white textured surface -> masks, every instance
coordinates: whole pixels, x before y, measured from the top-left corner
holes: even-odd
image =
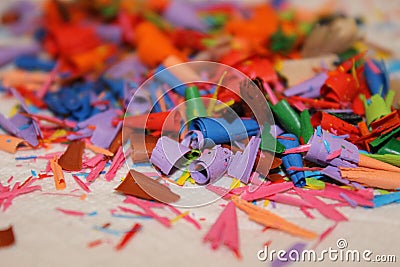
[[[117,178],[112,182],[105,182],[103,175],[91,186],[92,191],[84,201],[74,197],[43,195],[44,192],[55,192],[53,178],[47,178],[38,182],[43,188],[42,192],[37,192],[16,198],[9,210],[0,213],[0,228],[13,224],[17,242],[15,246],[0,250],[0,260],[8,266],[54,266],[57,261],[57,266],[100,266],[140,264],[146,266],[185,266],[189,264],[195,266],[233,266],[245,264],[251,266],[258,264],[256,254],[266,241],[273,240],[270,249],[284,249],[301,240],[273,230],[262,232],[262,227],[250,222],[242,212],[238,211],[238,216],[240,231],[240,244],[243,258],[240,262],[224,247],[214,253],[207,244],[202,244],[202,238],[222,209],[219,201],[213,205],[190,210],[196,218],[207,218],[201,224],[203,229],[199,231],[185,221],[181,220],[168,229],[153,220],[117,218],[111,216],[109,210],[120,205],[129,207],[129,204],[122,204],[123,197],[112,191],[119,182]],[[339,208],[349,218],[349,222],[341,223],[327,239],[318,246],[318,250],[336,248],[336,240],[343,237],[348,241],[350,249],[368,249],[377,254],[399,254],[400,237],[398,231],[400,224],[399,206],[393,205],[377,209],[349,208]],[[143,228],[122,251],[115,251],[112,245],[105,244],[90,249],[86,247],[88,242],[98,239],[109,238],[114,246],[119,241],[119,237],[96,231],[93,226],[100,226],[108,222],[111,223],[110,229],[121,230],[128,230],[135,221],[143,224]],[[14,167],[17,162],[14,157],[1,151],[1,168],[0,172],[1,182],[6,181],[12,173],[16,180],[24,181],[30,174],[30,170],[40,171],[45,168],[46,160],[40,160],[36,162],[24,161],[22,167]],[[321,233],[333,224],[314,211],[311,212],[317,218],[312,220],[305,217],[298,209],[278,204],[276,209],[267,207],[272,211],[301,226]],[[97,216],[74,217],[65,215],[55,210],[56,207],[87,212],[98,211]],[[79,188],[67,173],[66,178],[67,186],[66,193]],[[37,155],[46,151],[20,152],[16,156]],[[124,167],[117,177],[122,177],[126,171]],[[84,192],[81,190],[73,193],[78,195]],[[173,218],[171,213],[166,214]],[[314,245],[313,241],[308,247]]]
[[[182,219],[168,229],[153,220],[116,218],[110,216],[110,210],[120,205],[129,207],[129,204],[122,204],[123,196],[116,194],[113,190],[127,170],[123,167],[112,182],[105,182],[103,174],[91,187],[92,191],[84,201],[74,197],[45,195],[43,193],[56,192],[52,178],[47,178],[35,183],[42,186],[42,190],[14,199],[13,204],[6,212],[0,212],[0,229],[13,225],[16,238],[16,245],[9,248],[0,249],[0,267],[27,266],[97,266],[201,266],[268,266],[268,262],[262,263],[257,260],[256,254],[268,240],[273,240],[270,249],[284,249],[301,240],[280,232],[270,230],[263,232],[261,227],[248,221],[247,217],[239,210],[238,215],[240,234],[240,245],[243,259],[239,262],[225,246],[214,252],[208,244],[201,243],[203,237],[222,209],[219,205],[222,201],[212,205],[191,210],[191,214],[196,218],[206,218],[201,224],[203,230],[199,231]],[[349,208],[339,208],[349,218],[349,222],[342,223],[318,246],[317,250],[336,248],[337,238],[345,238],[349,244],[349,249],[370,250],[377,254],[396,254],[400,262],[400,205],[392,205],[377,209]],[[0,151],[0,180],[3,184],[13,174],[14,181],[24,181],[31,173],[31,169],[39,173],[46,165],[46,160],[15,161],[16,156],[38,155],[48,153],[52,150],[18,152],[15,156]],[[311,213],[317,218],[312,220],[305,217],[298,209],[278,204],[276,209],[267,208],[301,226],[321,233],[333,224],[315,211]],[[121,238],[93,230],[94,225],[100,226],[106,223],[111,223],[110,229],[127,231],[135,221],[143,224],[143,228],[122,251],[115,251],[113,247]],[[65,215],[55,210],[56,207],[87,212],[98,211],[96,216],[79,218]],[[6,114],[15,102],[0,96],[0,111]],[[91,249],[87,248],[87,243],[97,239],[108,238],[113,245],[104,244]],[[66,193],[79,188],[68,173],[66,179],[67,186]],[[361,5],[362,1],[346,1],[352,8],[366,12],[365,6]],[[398,9],[399,1],[373,1],[393,4]],[[323,265],[342,265],[342,262],[334,263],[327,261]],[[53,151],[62,151],[66,147],[54,146]],[[80,190],[73,193],[78,195],[84,192]],[[298,266],[310,266],[309,262]],[[399,263],[386,265],[396,267]],[[306,246],[310,248],[315,241]],[[346,265],[363,265],[346,263]],[[400,45],[397,41],[393,46]],[[172,219],[175,215],[168,214]]]

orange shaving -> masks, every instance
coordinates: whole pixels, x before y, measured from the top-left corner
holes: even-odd
[[[248,19],[242,18],[238,18],[232,19],[226,23],[225,27],[226,31],[240,38],[242,42],[247,43],[253,49],[260,49],[262,52],[262,45],[265,41],[269,39],[272,34],[277,30],[279,25],[279,21],[277,15],[274,11],[270,6],[259,6],[254,9],[254,12],[252,17]]]
[[[54,178],[55,186],[57,190],[62,190],[66,188],[66,185],[64,177],[61,166],[58,163],[58,158],[56,157],[50,160],[50,166],[53,172]]]
[[[192,69],[188,66],[184,66],[180,66],[178,70],[173,68],[168,70],[175,76],[184,83],[189,83],[193,81],[197,81],[201,79],[200,78],[198,74]],[[166,68],[172,67],[172,66],[184,63],[186,62],[174,55],[169,55],[171,56],[166,57],[162,63]]]
[[[400,188],[400,173],[391,171],[371,169],[372,168],[357,167],[359,168],[340,168],[341,174],[343,178],[359,183],[365,186],[378,188],[390,190],[395,190]]]
[[[86,142],[85,147],[89,149],[95,153],[98,154],[102,154],[106,156],[110,156],[110,157],[114,156],[114,152],[113,154],[112,152],[108,150],[94,145],[89,143],[87,143]]]
[[[17,148],[20,144],[24,144],[27,145],[27,142],[22,139],[7,135],[0,135],[0,150],[2,150],[11,153],[15,153],[17,149]]]
[[[137,53],[142,62],[148,66],[152,67],[156,66],[161,63],[164,59],[170,55],[174,55],[180,58],[183,58],[183,56],[173,45],[167,35],[166,35],[153,24],[149,22],[141,22],[136,28],[137,49]]]
[[[299,227],[289,222],[283,218],[262,208],[261,208],[235,196],[232,199],[232,200],[238,208],[245,212],[249,217],[249,219],[254,221],[264,226],[274,228],[288,233],[297,236],[308,239],[314,239],[318,235],[315,233]]]
[[[359,161],[358,165],[361,167],[372,168],[372,169],[383,170],[387,171],[400,173],[400,168],[399,168],[387,163],[385,163],[376,159],[368,157],[368,156],[362,154],[361,153],[359,157]]]
[[[91,71],[98,71],[102,69],[105,65],[104,63],[108,57],[110,57],[115,51],[115,47],[111,45],[102,45],[93,49],[77,54],[73,55],[68,58],[68,63],[72,64],[73,67],[80,73],[87,73]]]

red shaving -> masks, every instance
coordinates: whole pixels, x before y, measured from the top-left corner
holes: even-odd
[[[120,250],[125,247],[129,240],[133,238],[133,237],[141,228],[142,227],[141,224],[137,223],[135,223],[131,229],[122,237],[121,241],[117,244],[115,248],[116,250]]]

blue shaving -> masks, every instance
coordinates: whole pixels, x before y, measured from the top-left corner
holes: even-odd
[[[316,131],[317,136],[321,137],[322,133],[322,131],[321,126],[317,126]]]
[[[16,157],[15,160],[24,160],[35,159],[38,157],[36,156],[27,156],[25,157]]]
[[[329,143],[325,140],[323,140],[324,145],[328,153],[332,152],[331,151]]]
[[[114,217],[118,218],[133,219],[152,219],[152,217],[146,216],[132,215],[128,215],[120,214],[112,213],[111,216]]]

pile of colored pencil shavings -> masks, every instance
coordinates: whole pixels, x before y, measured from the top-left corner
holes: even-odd
[[[16,154],[17,167],[46,161],[48,165],[42,170],[32,170],[32,175],[22,182],[15,182],[13,176],[0,182],[0,206],[2,212],[8,212],[13,200],[27,194],[47,194],[84,200],[97,192],[90,187],[101,179],[109,182],[122,180],[116,191],[127,196],[121,205],[110,210],[111,218],[125,217],[140,220],[124,231],[111,229],[111,223],[93,228],[107,236],[87,243],[90,248],[103,244],[110,244],[117,250],[123,249],[137,233],[146,235],[146,219],[154,220],[168,228],[181,219],[200,230],[200,219],[175,207],[182,197],[173,189],[202,185],[213,196],[223,198],[227,203],[217,219],[204,236],[204,242],[210,242],[213,250],[225,245],[241,258],[237,210],[244,213],[256,224],[315,242],[316,247],[340,222],[350,220],[339,211],[342,206],[373,208],[400,202],[400,113],[394,106],[395,93],[390,88],[390,71],[396,71],[388,54],[363,44],[359,31],[360,20],[335,14],[324,16],[296,11],[286,4],[243,6],[226,3],[189,3],[185,1],[119,1],[45,1],[40,17],[39,7],[28,2],[14,3],[1,17],[2,25],[11,37],[31,36],[31,43],[1,45],[0,56],[2,101],[16,100],[18,104],[7,114],[0,114],[0,149],[6,153]],[[244,101],[249,83],[242,81],[240,94],[220,85],[229,75],[220,72],[219,84],[188,84],[175,88],[168,88],[169,84],[184,83],[194,71],[187,65],[182,73],[168,72],[168,68],[183,63],[197,61],[219,62],[241,71],[250,78],[272,113],[275,123],[261,123]],[[269,202],[273,207],[277,203],[294,206],[308,218],[315,219],[312,210],[333,221],[335,225],[320,234],[279,216],[279,208],[273,211],[268,210]],[[176,139],[164,134],[166,121],[181,103],[189,100],[195,101],[185,112],[189,125]],[[161,71],[164,75],[159,86],[138,95],[140,84]],[[0,247],[14,244],[14,233],[12,227],[0,232]],[[59,207],[56,211],[69,216],[96,216],[97,212],[86,212]],[[54,179],[54,190],[44,191],[43,179]],[[130,171],[124,171],[126,161],[132,162]],[[235,113],[236,117],[227,116],[227,107]],[[171,129],[184,127],[179,120]],[[144,142],[137,142],[139,134],[144,134]],[[153,171],[138,172],[144,166]],[[116,242],[107,235],[120,237]],[[131,104],[135,112],[126,112]],[[203,102],[203,96],[213,101]]]

